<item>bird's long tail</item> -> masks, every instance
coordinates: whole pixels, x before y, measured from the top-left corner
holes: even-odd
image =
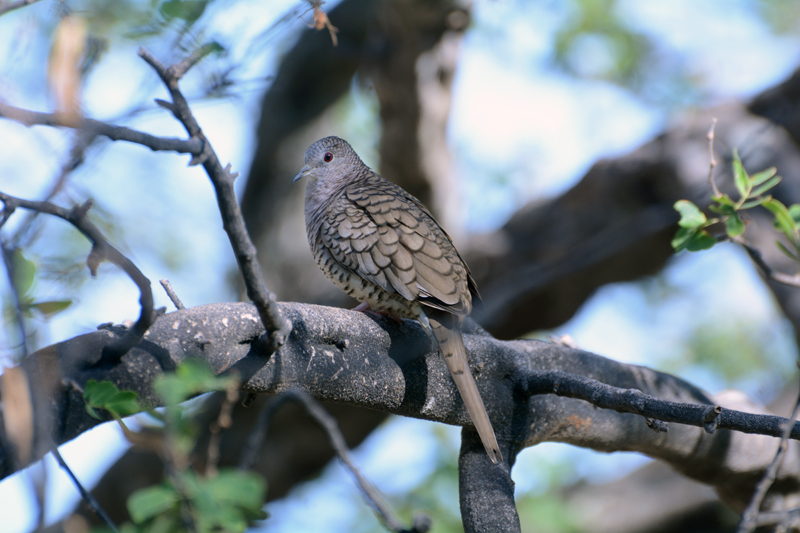
[[[490,459],[495,463],[503,461],[491,422],[486,411],[483,401],[469,367],[463,342],[461,330],[463,318],[449,313],[436,316],[429,316],[430,325],[445,361],[475,427]]]

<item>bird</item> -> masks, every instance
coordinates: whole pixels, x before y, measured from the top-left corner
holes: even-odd
[[[481,299],[468,267],[454,246],[450,237],[421,202],[402,188],[372,171],[360,158],[348,142],[336,136],[329,136],[312,143],[305,153],[303,168],[293,177],[293,183],[306,176],[304,209],[307,237],[315,260],[326,276],[340,289],[360,302],[356,310],[418,321],[435,339],[467,410],[491,461],[496,464],[504,461],[492,425],[468,363],[462,336],[463,322],[472,309],[473,298]]]

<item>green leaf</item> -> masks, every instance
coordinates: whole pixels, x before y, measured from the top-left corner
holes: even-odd
[[[734,183],[741,197],[746,198],[748,194],[749,186],[749,179],[738,154],[738,150],[734,149],[733,152],[733,165]]]
[[[800,223],[800,204],[794,204],[790,206],[789,205],[788,211],[790,215],[796,222]]]
[[[134,522],[140,524],[153,517],[177,506],[179,501],[179,496],[173,487],[166,485],[161,485],[150,487],[136,491],[128,498],[127,505],[131,517]]]
[[[773,199],[765,203],[762,205],[775,215],[775,225],[784,232],[791,241],[794,242],[798,224],[790,214],[787,208],[778,200]]]
[[[26,258],[19,249],[14,249],[11,258],[11,262],[14,286],[21,297],[26,295],[31,288],[35,278],[36,270],[36,264],[32,261]]]
[[[702,225],[707,221],[706,217],[695,204],[687,200],[679,200],[674,204],[674,208],[680,213],[681,217],[680,221],[677,223],[683,228],[695,228]]]
[[[749,209],[755,207],[771,200],[773,198],[769,195],[765,196],[761,196],[753,200],[746,202],[742,203],[741,209]]]
[[[736,204],[726,193],[721,196],[717,197],[712,197],[712,200],[720,204],[720,207],[727,206],[733,208]]]
[[[751,192],[751,197],[755,197],[759,196],[768,190],[772,188],[780,182],[782,178],[779,176],[775,176],[762,185]]]
[[[795,261],[799,260],[795,253],[794,253],[787,248],[782,242],[776,240],[776,244],[780,251],[781,251],[790,258]]]
[[[703,230],[697,232],[687,244],[686,249],[693,252],[708,249],[712,247],[717,243],[716,239]]]
[[[694,228],[682,228],[678,230],[678,231],[673,239],[672,238],[671,244],[676,253],[681,251],[685,249],[688,243],[693,236],[697,230]]]
[[[178,366],[174,373],[166,374],[155,381],[154,388],[157,394],[169,405],[176,405],[192,397],[205,392],[227,389],[238,378],[231,376],[221,377],[215,376],[210,367],[205,362],[195,359],[188,359]]]
[[[770,168],[756,173],[750,177],[750,182],[752,187],[755,187],[766,181],[776,174],[777,170],[774,166]],[[755,193],[751,196],[757,196]]]
[[[183,20],[190,25],[197,21],[202,15],[207,5],[207,0],[168,0],[161,5],[161,12],[167,20],[175,18]]]
[[[720,206],[709,205],[709,210],[716,213],[727,216],[735,214],[738,209],[734,206],[724,205],[724,204]]]
[[[104,381],[98,382],[92,379],[87,382],[84,388],[84,399],[87,411],[90,415],[96,418],[101,418],[96,410],[103,409],[107,411],[114,417],[122,417],[142,411],[142,408],[138,401],[138,396],[135,392],[129,391],[120,391],[111,381]]]
[[[727,218],[726,223],[726,231],[729,237],[733,238],[741,235],[744,231],[745,225],[741,217],[736,213]]]
[[[207,483],[207,489],[216,501],[234,503],[242,507],[254,509],[260,509],[263,504],[265,496],[266,484],[262,476],[251,472],[234,469],[225,469],[220,471],[217,477],[209,479]]]
[[[49,301],[33,303],[28,306],[35,309],[46,316],[50,316],[66,309],[73,303],[72,300],[52,300],[54,301]]]

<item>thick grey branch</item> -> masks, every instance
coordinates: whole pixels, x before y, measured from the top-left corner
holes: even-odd
[[[25,362],[29,375],[35,375],[42,361],[58,361],[63,379],[53,394],[57,408],[54,441],[64,443],[99,422],[86,415],[79,390],[86,379],[111,379],[124,389],[137,391],[146,400],[155,401],[149,386],[153,378],[188,357],[202,357],[218,372],[239,372],[245,391],[273,394],[298,387],[317,398],[391,413],[469,427],[468,417],[435,345],[415,322],[378,321],[351,311],[292,303],[279,304],[281,311],[295,326],[285,345],[268,360],[258,354],[250,344],[264,332],[257,312],[251,304],[213,304],[162,315],[117,367],[104,370],[75,365],[100,351],[118,335],[109,329],[85,335],[39,351]],[[778,438],[719,429],[711,434],[701,428],[672,423],[667,433],[652,431],[643,416],[602,409],[585,400],[521,391],[516,377],[533,369],[545,372],[559,370],[560,392],[568,390],[571,383],[620,389],[636,389],[651,397],[650,406],[662,401],[701,405],[687,408],[708,412],[707,406],[722,405],[724,413],[744,410],[764,415],[737,395],[713,398],[679,378],[642,367],[622,364],[593,354],[539,341],[500,341],[488,335],[466,333],[465,344],[501,446],[516,450],[545,441],[558,441],[602,451],[636,451],[663,460],[690,477],[714,485],[729,502],[741,508],[778,447]],[[797,442],[791,443],[773,491],[786,491],[784,503],[792,504],[800,470]],[[12,468],[0,450],[0,470],[5,477]]]

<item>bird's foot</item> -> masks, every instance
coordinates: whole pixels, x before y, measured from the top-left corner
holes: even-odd
[[[395,320],[398,324],[402,324],[402,318],[394,313],[387,311],[377,311],[372,309],[368,303],[363,302],[351,310],[361,312],[372,316],[379,319],[386,318],[391,318]]]

